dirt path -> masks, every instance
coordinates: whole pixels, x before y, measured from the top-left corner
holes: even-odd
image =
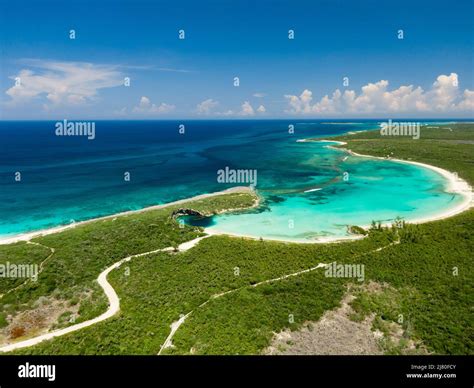
[[[231,290],[221,293],[213,295],[205,302],[198,306],[199,309],[204,306],[210,302],[210,301],[232,293],[234,293],[245,288],[254,287],[273,282],[300,275],[304,273],[310,272],[319,268],[323,268],[327,265],[320,262],[317,266],[304,270],[289,274],[276,278],[263,281],[249,286],[245,286]],[[172,339],[174,335],[179,328],[185,321],[193,312],[194,310],[183,316],[181,316],[179,320],[172,323],[171,326],[171,331],[169,335],[161,347],[157,355],[161,355],[162,351],[167,348],[172,347]]]
[[[43,341],[68,334],[103,321],[110,318],[119,312],[120,308],[120,301],[116,292],[107,279],[108,274],[115,269],[120,267],[124,263],[129,261],[134,258],[146,256],[154,253],[174,251],[174,247],[166,247],[168,248],[159,249],[139,254],[129,256],[113,264],[106,269],[99,275],[97,280],[104,292],[109,302],[109,306],[106,312],[95,318],[58,330],[54,331],[35,337],[0,347],[0,352],[9,352],[18,349],[36,345]],[[185,242],[178,246],[178,250],[182,252],[190,249],[197,245],[200,241],[209,236],[202,236],[190,241]],[[54,249],[50,248],[52,252],[48,258],[54,253]]]
[[[107,279],[109,273],[131,259],[141,257],[160,252],[167,252],[176,251],[172,246],[164,248],[133,255],[124,258],[110,266],[101,273],[99,275],[97,280],[107,297],[109,304],[107,311],[97,317],[87,321],[25,340],[6,345],[0,348],[0,352],[8,352],[19,349],[36,345],[44,341],[71,333],[93,325],[106,320],[112,317],[120,311],[120,301],[116,292]],[[249,286],[245,286],[211,296],[208,300],[197,307],[202,308],[212,300],[236,292],[245,288],[254,287],[301,275],[326,266],[324,263],[319,263],[317,266],[271,279],[265,280]],[[172,346],[172,339],[179,328],[194,311],[194,309],[171,324],[171,332],[161,347],[158,356],[165,349]],[[183,252],[195,247],[201,240],[211,235],[206,235],[183,243],[178,246],[178,251]],[[384,246],[360,255],[361,256],[374,252],[378,252],[388,247],[400,243],[396,241]],[[48,247],[52,253],[43,262],[50,258],[54,253],[54,249]]]
[[[207,301],[198,306],[198,309],[203,307],[213,300],[239,291],[246,288],[257,287],[266,284],[283,280],[291,277],[295,277],[303,274],[311,272],[317,269],[326,267],[328,265],[320,262],[317,266],[285,275],[281,276],[281,277],[265,280],[252,285],[243,286],[235,289],[212,295]],[[161,347],[157,355],[161,355],[163,351],[167,348],[172,347],[172,340],[177,331],[180,327],[186,320],[195,310],[193,310],[182,316],[178,320],[174,322],[170,325],[171,329],[170,333]],[[377,248],[371,251],[361,254],[355,257],[360,257],[372,253],[379,252],[391,246],[399,244],[401,240],[397,240],[382,247]]]
[[[27,240],[27,244],[29,244],[43,247],[50,250],[50,253],[40,264],[37,276],[39,276],[43,270],[44,266],[45,263],[54,255],[55,251],[55,249],[36,242],[28,241]],[[32,278],[27,278],[24,282],[17,286],[9,290],[5,293],[0,295],[0,299],[4,297],[3,296],[8,294],[22,287],[33,280]]]

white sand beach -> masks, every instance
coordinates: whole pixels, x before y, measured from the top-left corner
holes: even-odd
[[[406,220],[411,223],[422,223],[444,219],[461,213],[473,206],[473,196],[472,187],[463,179],[456,174],[445,169],[424,163],[399,159],[388,157],[382,157],[360,154],[346,148],[341,148],[328,146],[328,147],[346,152],[353,156],[375,159],[382,160],[386,160],[395,162],[415,165],[432,170],[441,175],[447,180],[446,192],[462,195],[463,199],[461,203],[454,207],[429,217]],[[342,145],[347,145],[346,142],[327,140],[319,140],[322,142],[330,142]]]
[[[61,232],[62,231],[97,221],[112,219],[119,217],[163,208],[171,206],[183,204],[192,201],[200,200],[225,194],[238,193],[250,193],[254,191],[249,187],[243,186],[239,186],[217,192],[204,194],[164,204],[156,205],[140,209],[123,212],[107,216],[95,218],[71,224],[26,233],[12,236],[0,237],[0,245],[13,243],[21,241],[28,241],[34,238]]]
[[[346,236],[339,236],[335,237],[321,236],[314,239],[308,240],[295,239],[287,238],[278,238],[266,237],[262,240],[269,241],[273,241],[289,243],[298,244],[315,244],[334,243],[338,243],[361,239],[367,236],[364,235],[350,235]],[[206,228],[205,231],[208,235],[223,235],[227,236],[243,238],[251,240],[258,240],[261,238],[254,236],[236,233],[231,233],[223,231],[216,229],[212,229]]]
[[[406,220],[411,223],[422,223],[439,220],[459,214],[473,206],[473,195],[471,186],[464,180],[460,178],[454,173],[444,169],[424,163],[404,160],[387,157],[381,157],[359,154],[349,149],[327,145],[327,147],[347,153],[352,156],[390,161],[415,165],[432,170],[441,175],[447,180],[446,192],[460,194],[463,198],[462,202],[452,208],[443,211],[435,215],[429,217],[410,219]],[[182,204],[195,200],[199,200],[223,194],[252,192],[251,188],[244,186],[240,186],[218,192],[205,194],[164,204],[147,207],[142,209],[129,211],[83,221],[72,224],[11,236],[4,237],[0,237],[0,244],[8,244],[23,241],[28,241],[34,238],[55,233],[89,223],[101,220],[113,219],[113,218]],[[320,237],[313,240],[270,238],[266,237],[265,240],[269,240],[282,241],[290,243],[330,243],[359,239],[365,237],[358,235],[349,235],[351,236],[326,237]],[[211,235],[228,235],[238,237],[253,239],[258,239],[258,237],[241,234],[229,233],[206,227],[205,232]],[[323,139],[316,140],[310,139],[298,139],[297,142],[314,142],[329,143],[341,145],[347,145],[347,142]],[[359,225],[367,229],[370,225]],[[227,211],[238,210],[236,209],[230,209]],[[254,206],[258,206],[257,202]]]

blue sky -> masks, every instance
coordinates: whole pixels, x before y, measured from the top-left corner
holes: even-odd
[[[1,67],[0,72],[0,110],[2,119],[120,118],[135,119],[150,118],[315,117],[473,117],[474,101],[474,13],[472,1],[366,1],[233,1],[229,0],[211,1],[1,1],[0,8]],[[123,77],[131,77],[130,88],[123,85]],[[178,39],[179,29],[185,30],[185,40]],[[289,29],[295,30],[295,39],[288,39]],[[75,30],[76,39],[68,39],[71,28]],[[234,77],[239,77],[240,86],[234,87]],[[349,77],[349,85],[343,85],[343,77]],[[404,39],[398,39],[399,29],[403,30]]]

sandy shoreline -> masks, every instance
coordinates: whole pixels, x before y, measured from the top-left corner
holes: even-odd
[[[458,194],[462,196],[463,198],[462,202],[452,208],[438,214],[432,216],[412,219],[407,219],[407,222],[414,223],[422,223],[444,219],[461,213],[473,206],[473,194],[472,189],[468,182],[454,174],[454,173],[439,167],[420,162],[403,160],[401,159],[380,157],[362,154],[357,153],[347,148],[341,148],[328,146],[328,147],[348,153],[353,156],[396,162],[398,163],[411,164],[431,170],[443,176],[447,181],[446,192]],[[319,140],[317,141],[335,143],[341,145],[347,145],[347,142],[328,140]],[[365,228],[369,226],[360,226]]]
[[[463,201],[454,207],[432,216],[405,220],[410,223],[422,223],[444,219],[459,214],[473,206],[473,195],[471,186],[467,182],[450,171],[424,163],[399,159],[359,154],[349,149],[340,147],[335,147],[328,145],[327,147],[347,153],[352,156],[382,160],[415,165],[432,170],[441,175],[447,180],[446,192],[455,193],[463,197]],[[234,193],[248,193],[253,192],[250,187],[240,186],[217,192],[204,194],[164,204],[151,206],[142,209],[127,211],[83,221],[72,224],[50,228],[7,237],[0,237],[0,245],[13,243],[21,241],[28,241],[34,238],[46,235],[57,233],[78,226],[97,221],[111,219],[122,216],[154,210],[220,195]],[[352,235],[348,236],[328,237],[322,237],[311,240],[303,240],[287,238],[273,238],[265,237],[264,240],[278,241],[292,243],[327,243],[342,242],[360,239],[365,236],[360,235]],[[260,237],[231,233],[205,228],[205,233],[212,235],[226,235],[256,240]],[[347,145],[347,142],[334,140],[322,139],[315,140],[309,139],[298,139],[297,142],[316,142],[329,143],[341,145]],[[363,228],[369,228],[371,225],[358,225]],[[385,225],[390,224],[386,222]]]
[[[34,238],[61,232],[62,231],[97,221],[101,221],[111,219],[122,216],[141,213],[143,212],[165,208],[171,206],[183,204],[192,201],[204,199],[225,194],[238,193],[251,193],[254,191],[250,188],[245,186],[239,186],[217,192],[198,195],[193,197],[158,205],[151,206],[136,210],[132,210],[113,214],[107,216],[99,217],[70,224],[21,234],[10,236],[0,237],[0,245],[8,244],[23,241],[28,241]]]
[[[262,237],[264,241],[270,241],[290,243],[299,244],[314,244],[335,243],[339,243],[362,239],[366,237],[366,235],[357,235],[353,235],[332,237],[320,237],[313,240],[303,240],[287,238],[282,238]],[[241,238],[258,241],[261,237],[252,236],[243,234],[231,233],[207,228],[203,231],[209,235],[221,235]]]

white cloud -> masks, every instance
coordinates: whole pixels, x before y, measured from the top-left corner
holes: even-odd
[[[285,95],[285,98],[287,98],[291,109],[287,112],[294,113],[311,113],[311,110],[312,92],[306,88],[299,97],[294,95]]]
[[[61,105],[81,105],[96,100],[99,90],[123,85],[123,76],[116,66],[95,64],[82,62],[65,62],[38,60],[23,61],[29,68],[20,70],[16,75],[10,77],[13,81],[18,77],[20,81],[5,92],[11,99],[8,103],[12,105],[18,105],[34,99],[42,100],[45,108],[50,108]]]
[[[168,104],[164,103],[162,103],[157,107],[156,111],[159,113],[168,113],[174,110],[175,109],[175,105]]]
[[[432,89],[429,93],[429,97],[435,110],[450,110],[455,109],[455,102],[459,94],[458,81],[458,77],[456,73],[451,73],[450,76],[442,75],[438,76],[436,81],[434,83]]]
[[[218,101],[216,101],[212,99],[208,99],[203,101],[197,105],[196,110],[198,114],[203,114],[207,115],[211,113],[214,108],[219,104]]]
[[[429,91],[424,91],[420,86],[416,87],[412,85],[401,86],[397,89],[389,90],[389,83],[386,79],[363,86],[359,95],[353,90],[346,90],[342,93],[338,88],[330,95],[326,95],[318,101],[313,103],[312,90],[306,89],[299,95],[285,95],[289,105],[287,113],[296,114],[313,114],[330,115],[345,114],[404,113],[427,112],[445,112],[468,111],[473,109],[474,92],[466,89],[462,94],[459,89],[457,74],[452,73],[448,75],[439,75]]]
[[[254,97],[258,98],[262,98],[266,96],[266,94],[265,93],[257,92],[258,93],[254,93],[253,96]]]
[[[162,103],[158,106],[152,103],[148,97],[142,95],[138,106],[134,107],[132,111],[135,113],[139,113],[164,114],[172,112],[175,108],[175,105],[165,104],[167,103]]]
[[[216,112],[216,115],[223,116],[232,116],[234,115],[234,111],[230,110],[226,110],[228,111],[220,112]]]
[[[245,101],[241,106],[241,110],[238,115],[245,116],[253,116],[257,113],[261,114],[266,112],[265,106],[261,105],[255,110],[249,102],[250,101]]]
[[[474,91],[471,91],[466,89],[463,94],[463,100],[459,103],[458,107],[459,109],[465,111],[463,110],[474,112]]]
[[[199,114],[204,115],[227,116],[253,116],[257,113],[265,113],[265,107],[261,104],[256,111],[248,101],[244,101],[241,105],[240,111],[235,110],[216,111],[215,109],[219,104],[219,102],[212,99],[207,99],[198,104],[195,111]]]
[[[253,108],[248,101],[245,101],[241,106],[241,110],[240,114],[244,116],[252,116],[256,113],[255,112]]]

